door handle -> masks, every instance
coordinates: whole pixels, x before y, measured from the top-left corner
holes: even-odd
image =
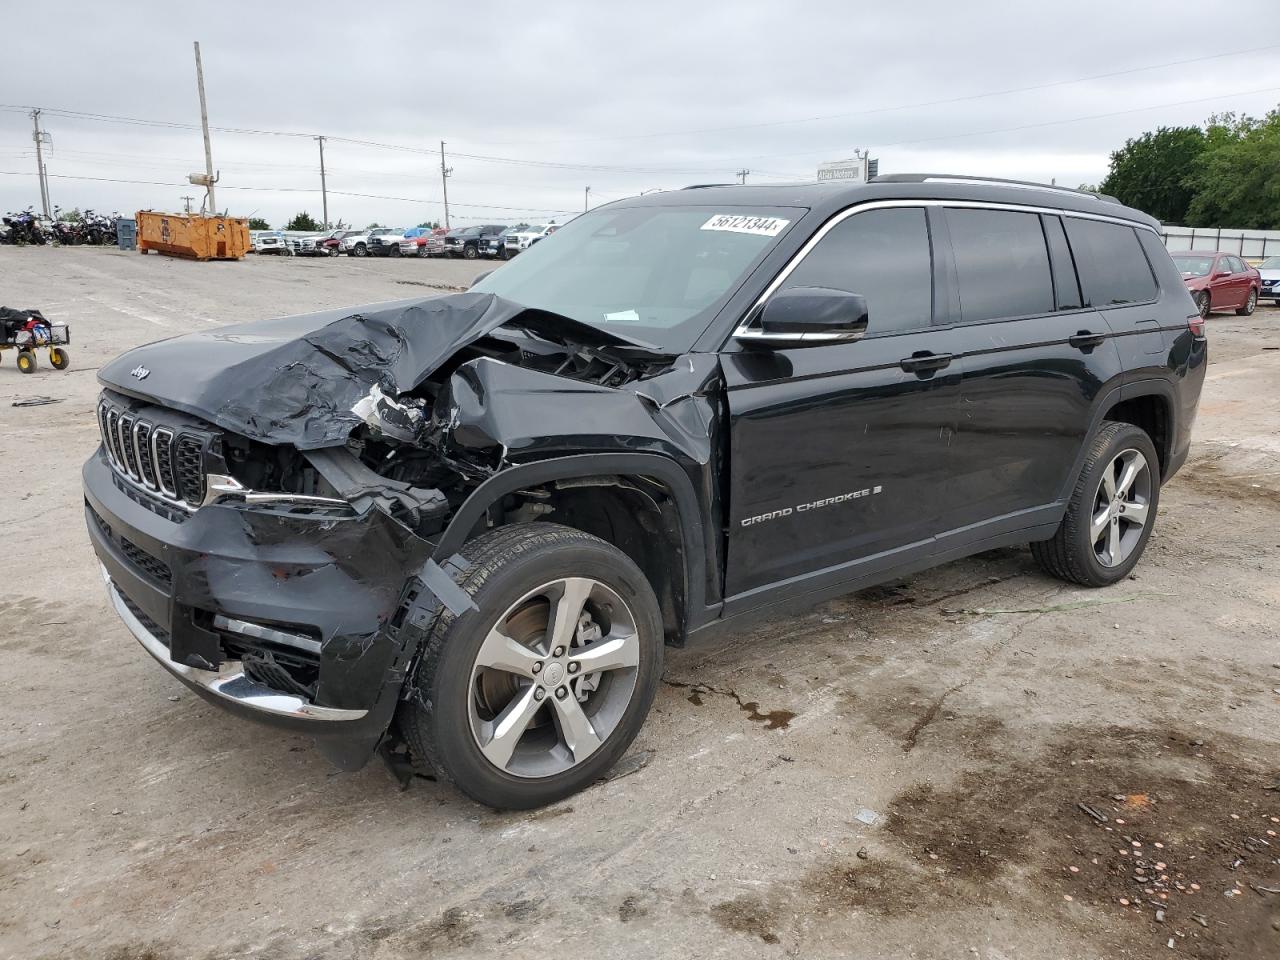
[[[901,359],[898,364],[905,372],[918,372],[942,369],[948,366],[953,359],[953,355],[948,353],[936,354],[929,351],[918,351],[910,357]]]
[[[1084,349],[1096,347],[1102,344],[1107,337],[1103,334],[1095,334],[1087,330],[1082,330],[1073,335],[1068,338],[1068,343],[1073,347],[1080,349]]]

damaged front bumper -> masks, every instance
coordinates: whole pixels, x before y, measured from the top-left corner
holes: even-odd
[[[336,514],[245,503],[212,503],[181,517],[116,474],[101,447],[83,467],[86,524],[114,609],[144,648],[174,675],[205,699],[240,715],[315,737],[321,751],[343,769],[354,769],[366,762],[391,722],[411,661],[441,606],[435,592],[448,593],[447,575],[430,560],[432,545],[377,508]]]

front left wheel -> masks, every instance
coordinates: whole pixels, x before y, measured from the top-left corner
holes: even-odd
[[[459,616],[443,613],[428,637],[412,683],[413,695],[398,708],[397,723],[414,759],[479,802],[501,809],[528,809],[556,802],[592,784],[619,759],[638,733],[653,700],[661,673],[663,654],[662,620],[654,592],[641,570],[617,548],[582,531],[549,523],[525,523],[497,529],[467,544],[461,551],[470,564],[458,582],[478,607]]]

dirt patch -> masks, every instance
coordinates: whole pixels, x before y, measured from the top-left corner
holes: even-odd
[[[478,938],[478,934],[474,927],[474,918],[461,907],[446,909],[438,918],[411,926],[404,931],[400,938],[405,945],[421,953],[429,954],[433,950],[443,946],[458,947],[474,943]]]
[[[711,908],[711,915],[718,924],[729,930],[755,937],[767,944],[777,944],[781,941],[775,930],[779,922],[777,914],[761,897],[754,895],[743,895],[733,900],[720,903]]]
[[[1110,727],[1078,731],[1038,752],[1024,753],[1005,740],[1002,753],[945,785],[918,783],[893,798],[882,829],[892,841],[884,855],[843,858],[812,869],[798,882],[719,905],[718,923],[741,932],[779,934],[777,917],[794,913],[809,921],[835,921],[853,910],[885,916],[920,916],[936,910],[1015,903],[1027,911],[1056,913],[1086,939],[1119,938],[1097,946],[1104,951],[1164,948],[1171,937],[1181,955],[1210,960],[1280,957],[1280,826],[1278,773],[1253,757],[1249,742],[1202,743],[1186,735]]]
[[[618,918],[623,923],[628,923],[647,916],[649,911],[639,901],[636,896],[626,896],[618,907]]]

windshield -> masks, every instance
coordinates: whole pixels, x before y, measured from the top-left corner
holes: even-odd
[[[1258,265],[1258,269],[1280,269],[1280,256],[1270,257],[1265,259]]]
[[[1185,276],[1200,277],[1207,276],[1212,268],[1216,258],[1212,256],[1201,256],[1175,255],[1173,259],[1178,269]]]
[[[497,294],[518,303],[552,312],[627,338],[653,344],[670,353],[687,351],[742,280],[804,211],[794,208],[680,206],[605,207],[576,218],[472,287],[473,291]]]

